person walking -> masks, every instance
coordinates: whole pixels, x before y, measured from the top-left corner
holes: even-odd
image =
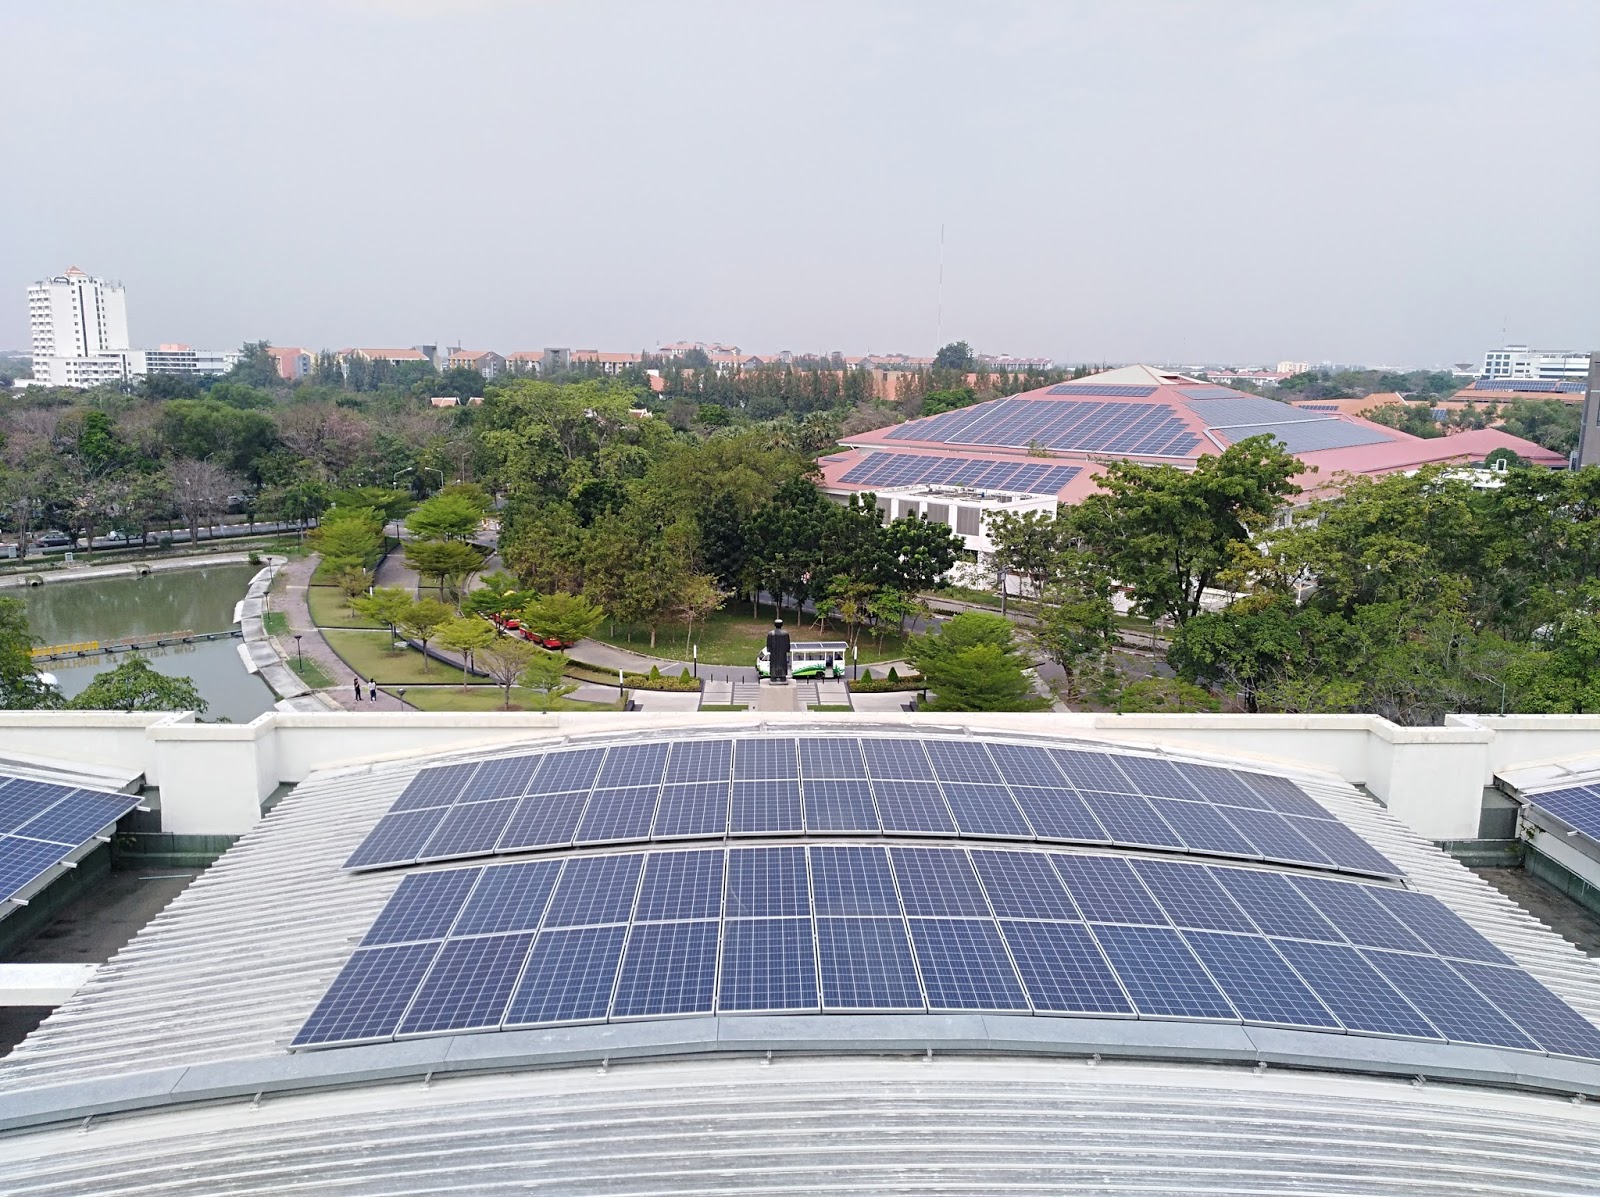
[[[378,700],[378,685],[375,679],[371,679],[369,685],[369,696],[372,703],[376,704]]]
[[[354,693],[355,701],[360,702],[363,696],[362,691],[362,681],[358,675],[353,678]]]

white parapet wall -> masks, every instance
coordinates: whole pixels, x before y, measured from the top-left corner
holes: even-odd
[[[163,830],[178,834],[242,834],[258,820],[261,800],[282,783],[297,783],[317,769],[360,765],[446,751],[554,742],[585,733],[825,724],[897,726],[930,730],[945,726],[1121,741],[1139,745],[1253,757],[1267,764],[1327,771],[1366,788],[1416,832],[1437,841],[1477,837],[1483,790],[1504,769],[1593,752],[1600,746],[1600,716],[1454,716],[1442,727],[1400,727],[1375,716],[1028,714],[698,713],[690,712],[575,714],[495,713],[444,714],[388,712],[268,713],[247,724],[203,724],[188,714],[55,712],[0,712],[0,751],[143,773],[148,784],[159,788]]]

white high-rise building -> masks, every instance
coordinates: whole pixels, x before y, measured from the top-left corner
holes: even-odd
[[[1589,353],[1572,350],[1532,350],[1526,345],[1510,345],[1502,348],[1488,351],[1485,355],[1481,376],[1486,378],[1570,381],[1580,381],[1587,378],[1589,370]]]
[[[38,282],[27,288],[33,353],[37,357],[86,358],[130,348],[124,289],[121,284],[90,276],[74,266],[64,274]]]

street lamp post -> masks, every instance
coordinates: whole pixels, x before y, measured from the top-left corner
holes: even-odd
[[[405,704],[406,687],[402,686],[397,688],[397,694],[400,705],[403,708]]]
[[[859,670],[859,649],[858,644],[851,645],[852,661],[852,681],[858,680]]]
[[[698,681],[698,644],[692,646],[693,670],[693,677]]]
[[[303,676],[303,648],[301,644],[302,634],[295,634],[294,639],[296,643],[297,655],[297,659],[299,670]]]

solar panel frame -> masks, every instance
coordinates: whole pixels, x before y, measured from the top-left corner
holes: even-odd
[[[354,1044],[390,1040],[443,944],[439,941],[358,950],[353,953],[291,1041],[291,1047],[321,1043]]]
[[[798,846],[729,849],[726,862],[725,918],[773,918],[808,917],[812,910],[810,878],[806,848]]]
[[[1319,997],[1350,1034],[1440,1042],[1445,1038],[1418,1009],[1354,948],[1342,943],[1313,942],[1273,938],[1273,946]]]
[[[403,863],[412,863],[450,809],[442,806],[383,815],[376,823],[373,830],[343,863],[345,869],[356,870]]]
[[[734,919],[725,923],[719,977],[718,1010],[741,1013],[782,1013],[820,1010],[816,944],[810,917]]]
[[[446,809],[444,817],[416,856],[419,861],[451,859],[483,854],[494,850],[521,800],[517,798],[501,798],[479,802],[461,803]]]
[[[361,948],[443,939],[448,935],[465,907],[484,870],[480,868],[438,871],[405,876],[360,943]]]
[[[1053,788],[1012,786],[1011,791],[1014,799],[1038,838],[1064,842],[1091,843],[1111,843],[1112,838],[1077,792],[1064,785]]]
[[[936,918],[910,917],[908,921],[913,950],[930,1012],[979,1011],[1002,1013],[1031,1013],[1026,992],[1017,976],[996,924],[990,919]]]
[[[573,835],[573,840],[576,845],[634,842],[649,839],[654,823],[661,787],[656,784],[602,789],[598,786],[590,792],[582,815]]]
[[[1161,907],[1150,894],[1126,860],[1120,858],[1082,855],[1052,855],[1051,861],[1086,921],[1146,925],[1168,927],[1170,923]]]
[[[1130,861],[1131,867],[1175,927],[1187,930],[1254,933],[1255,926],[1207,870],[1176,862],[1151,860]]]
[[[840,846],[812,846],[809,850],[813,908],[817,916],[873,917],[880,916],[901,917],[901,908],[888,858],[882,847]]]
[[[416,774],[389,808],[390,814],[451,805],[479,767],[476,761],[424,768]]]
[[[55,867],[61,864],[71,850],[60,844],[44,841],[37,841],[15,836],[0,837],[0,901],[12,898],[21,893]]]
[[[121,818],[138,805],[138,799],[132,796],[83,790],[76,790],[16,828],[10,834],[22,838],[53,842],[71,849],[86,843],[117,823]]]
[[[881,833],[882,826],[870,783],[863,777],[859,779],[807,779],[802,782],[805,823],[807,832],[852,832]]]
[[[652,839],[663,840],[725,835],[730,819],[730,782],[724,781],[664,785],[659,796],[655,823],[652,828]]]
[[[1091,790],[1079,790],[1079,796],[1100,824],[1105,828],[1113,843],[1137,847],[1170,848],[1186,848],[1185,842],[1159,815],[1142,795],[1129,793],[1109,794]]]
[[[725,853],[722,849],[651,852],[647,855],[631,922],[681,922],[715,919],[722,915]]]
[[[703,740],[701,739],[672,741],[663,779],[665,785],[697,783],[713,780],[727,781],[730,777],[733,741],[726,739]]]
[[[968,855],[991,908],[997,917],[1005,919],[1035,919],[1064,922],[1081,921],[1082,915],[1048,857],[1038,853],[974,850]]]
[[[1135,1017],[1135,1008],[1093,936],[1082,923],[1061,921],[1000,919],[999,924],[1001,935],[1033,1008],[1038,1014],[1087,1015],[1102,1017]]]
[[[535,935],[530,932],[453,939],[443,945],[428,973],[416,991],[394,1034],[397,1039],[445,1032],[465,1032],[498,1029],[507,1004],[526,963]]]
[[[892,847],[888,850],[894,878],[904,912],[909,916],[942,917],[988,917],[991,913],[985,894],[966,852],[937,848],[914,848]]]
[[[545,794],[529,794],[520,799],[495,846],[497,852],[571,846],[588,800],[588,790]]]
[[[629,931],[610,1011],[613,1020],[711,1014],[716,990],[719,926],[715,920],[633,924]]]
[[[1466,961],[1450,961],[1450,967],[1543,1050],[1553,1055],[1590,1061],[1600,1059],[1600,1030],[1527,973],[1516,967],[1507,968]]]
[[[1434,957],[1363,948],[1362,955],[1452,1042],[1540,1051],[1537,1043],[1507,1018],[1444,961]]]
[[[1033,828],[1018,807],[1007,787],[1003,785],[982,785],[953,782],[942,783],[943,796],[955,822],[959,836],[969,838],[998,838],[1016,840],[1033,839]]]
[[[1264,1025],[1311,1030],[1341,1030],[1341,1024],[1293,968],[1273,948],[1267,939],[1251,934],[1230,934],[1213,931],[1185,930],[1180,934],[1243,1021]]]
[[[533,754],[483,761],[458,796],[458,801],[480,801],[503,797],[516,797],[522,795],[543,762],[544,754]]]
[[[521,863],[486,867],[463,905],[451,931],[455,935],[492,934],[538,930],[563,865],[561,860],[539,860]]]
[[[732,787],[728,831],[729,835],[769,835],[779,833],[798,833],[804,829],[804,813],[799,778],[778,778],[749,781],[734,780]]]
[[[642,853],[575,858],[567,861],[545,912],[544,929],[563,928],[628,922],[633,910],[643,863]]]
[[[1089,929],[1113,968],[1141,1018],[1239,1022],[1240,1016],[1178,932],[1165,926],[1134,926],[1090,923]]]
[[[872,787],[875,802],[884,831],[890,833],[953,836],[957,829],[940,787],[933,781],[881,781],[874,779]]]
[[[1307,901],[1350,942],[1359,947],[1382,948],[1408,952],[1427,952],[1427,946],[1384,906],[1371,897],[1366,886],[1320,878],[1294,877],[1288,879]]]
[[[923,1012],[927,1006],[903,917],[832,917],[819,915],[816,920],[819,983],[822,1008],[825,1012],[884,1011]],[[860,968],[847,969],[846,964],[860,964]]]
[[[501,1025],[503,1029],[531,1026],[562,1025],[603,1021],[609,1010],[623,948],[626,928],[620,925],[543,929],[536,938],[525,968],[509,1002]]]

